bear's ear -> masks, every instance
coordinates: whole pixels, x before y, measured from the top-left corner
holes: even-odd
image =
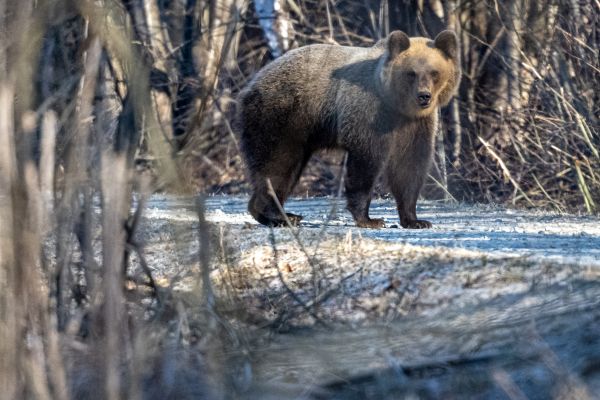
[[[448,30],[444,30],[436,36],[434,40],[434,44],[436,48],[440,50],[445,54],[452,59],[456,59],[457,55],[458,47],[458,39],[456,35],[453,31]]]
[[[399,30],[397,30],[390,33],[387,40],[387,49],[389,54],[389,58],[392,59],[402,52],[406,50],[410,47],[410,40],[408,36],[403,32]]]

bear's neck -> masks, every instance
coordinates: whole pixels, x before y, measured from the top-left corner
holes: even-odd
[[[408,126],[427,128],[435,127],[435,123],[437,120],[437,109],[432,110],[430,113],[422,115],[409,115],[402,113],[401,108],[397,105],[391,104],[382,99],[381,103],[382,111],[382,115],[385,115],[384,121],[385,120],[390,122],[390,129],[394,130]]]

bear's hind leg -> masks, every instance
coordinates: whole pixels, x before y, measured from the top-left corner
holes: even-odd
[[[347,202],[347,208],[351,213],[358,227],[371,228],[381,228],[385,227],[383,219],[371,219],[368,214],[374,184],[380,169],[380,163],[371,161],[369,157],[361,157],[349,152],[347,162],[346,192]]]
[[[248,210],[253,217],[260,223],[267,226],[278,227],[287,225],[286,218],[287,218],[292,226],[298,225],[302,218],[302,216],[287,212],[285,217],[282,216],[279,206],[283,208],[281,197],[277,195],[278,205],[268,189],[267,183],[257,186],[248,204]]]
[[[287,158],[287,165],[282,165],[283,161],[281,159],[274,163],[272,168],[265,168],[266,171],[275,172],[276,174],[261,175],[254,179],[255,185],[255,190],[249,202],[248,209],[252,216],[261,224],[275,227],[287,225],[286,218],[292,226],[298,225],[302,218],[302,216],[286,212],[284,217],[280,211],[296,183],[308,159],[302,155],[302,157]],[[277,198],[277,202],[273,197],[269,187],[269,181]]]
[[[283,218],[274,200],[268,191],[267,187],[265,184],[264,187],[256,188],[248,204],[248,210],[255,220],[264,225],[268,226],[277,227],[286,225],[285,218]],[[293,219],[288,217],[290,223],[294,224]]]

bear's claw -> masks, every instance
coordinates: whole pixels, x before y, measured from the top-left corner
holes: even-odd
[[[401,224],[404,228],[413,229],[420,229],[431,228],[432,226],[431,222],[424,220],[414,220],[406,222],[405,222]]]
[[[303,218],[301,215],[299,215],[291,213],[286,213],[286,215],[292,226],[297,226]]]
[[[386,227],[383,219],[368,219],[366,220],[360,221],[356,221],[356,225],[359,227],[364,228],[378,229]]]

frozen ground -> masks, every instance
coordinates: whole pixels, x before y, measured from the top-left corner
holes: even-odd
[[[250,341],[253,379],[248,398],[396,399],[409,398],[566,398],[591,399],[600,387],[600,218],[514,210],[493,206],[470,206],[420,201],[417,215],[434,223],[431,230],[408,230],[399,228],[392,200],[375,200],[371,206],[371,217],[383,217],[388,227],[380,230],[356,229],[341,200],[325,198],[293,199],[286,204],[286,210],[305,216],[299,229],[271,229],[258,225],[246,212],[247,197],[208,197],[206,219],[211,222],[212,281],[223,314],[236,326],[243,326]],[[198,270],[198,235],[195,199],[155,195],[149,199],[140,233],[149,265],[159,285],[174,285],[183,295],[196,292],[190,284]]]
[[[325,229],[329,233],[346,233],[349,229],[365,238],[378,239],[390,242],[435,247],[462,248],[502,256],[528,256],[534,258],[544,258],[562,262],[600,265],[600,217],[582,216],[544,212],[513,210],[497,206],[448,204],[423,201],[418,206],[418,217],[433,222],[433,229],[413,230],[399,228],[398,219],[393,200],[373,200],[370,210],[371,217],[384,218],[387,228],[379,230],[359,229],[355,227],[351,216],[345,209],[345,201],[331,198],[290,199],[285,205],[287,210],[305,216],[300,228],[306,231]],[[214,196],[206,199],[207,219],[214,223],[232,225],[258,225],[246,211],[247,197]],[[195,220],[194,200],[187,198],[157,196],[151,197],[146,214],[147,218],[171,218],[175,220]]]

